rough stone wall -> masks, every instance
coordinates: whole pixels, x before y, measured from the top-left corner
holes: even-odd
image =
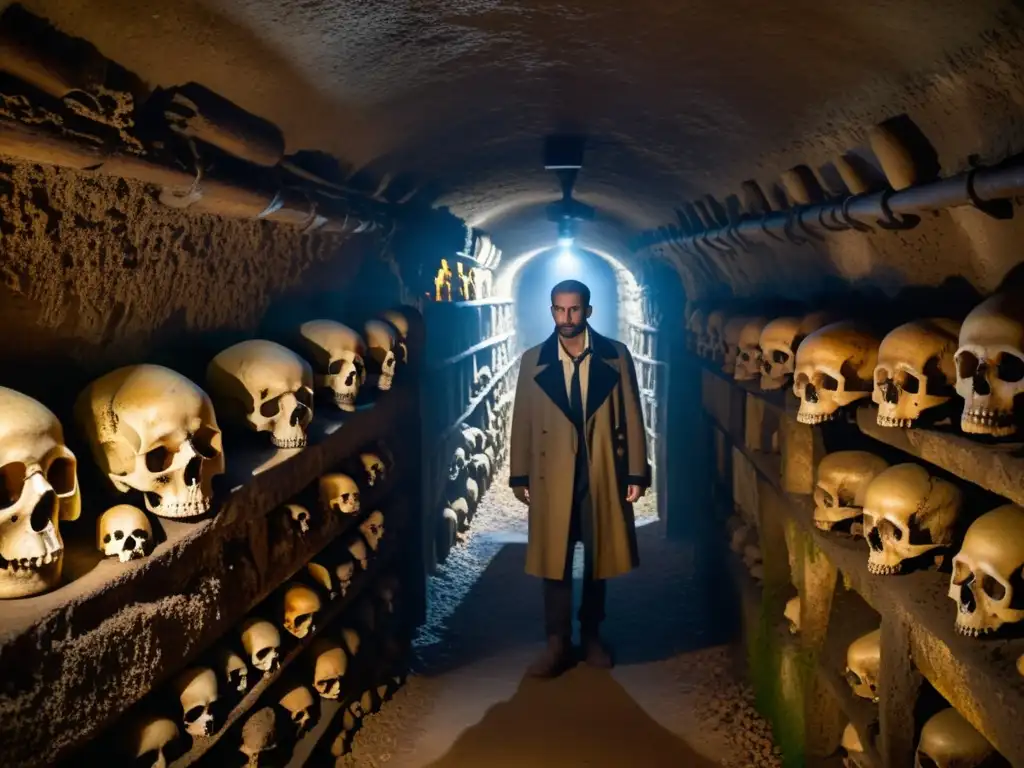
[[[204,366],[211,354],[261,327],[271,309],[285,298],[299,304],[315,294],[335,297],[323,310],[336,318],[354,294],[354,282],[371,280],[384,290],[375,303],[388,305],[401,299],[401,282],[388,263],[377,258],[387,244],[374,236],[301,235],[297,229],[261,221],[191,215],[159,205],[153,190],[135,182],[40,166],[0,161],[0,385],[23,386],[29,392],[101,373],[122,364],[157,361],[201,377],[201,371],[186,371],[190,363]],[[358,300],[361,309],[367,304],[365,285]]]

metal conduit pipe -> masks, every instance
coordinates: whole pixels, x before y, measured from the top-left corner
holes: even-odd
[[[995,218],[1010,218],[1012,214],[1011,198],[1024,192],[1024,165],[987,169],[977,169],[946,179],[913,187],[897,192],[891,190],[848,197],[842,201],[800,207],[769,213],[759,218],[747,217],[735,224],[706,230],[690,235],[680,235],[677,227],[662,228],[639,237],[633,250],[669,242],[680,245],[684,250],[691,246],[712,245],[716,249],[735,250],[732,243],[742,242],[742,236],[763,234],[801,244],[806,240],[794,232],[794,225],[808,235],[814,230],[823,233],[851,229],[870,231],[877,227],[884,229],[909,229],[919,222],[918,213],[968,205],[973,206]]]

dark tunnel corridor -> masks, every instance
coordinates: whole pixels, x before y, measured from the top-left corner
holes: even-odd
[[[15,768],[244,766],[248,768],[712,768],[1024,768],[1024,224],[1024,4],[1015,0],[777,0],[633,0],[0,0],[0,766]]]

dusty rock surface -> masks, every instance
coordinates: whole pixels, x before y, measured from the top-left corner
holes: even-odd
[[[712,587],[721,575],[705,570],[693,547],[662,540],[654,524],[639,528],[641,569],[609,585],[607,637],[618,652],[618,667],[610,674],[579,666],[555,681],[522,680],[525,667],[542,645],[540,585],[522,573],[526,512],[506,487],[507,471],[502,470],[482,503],[473,524],[431,582],[431,612],[416,641],[417,664],[406,685],[376,714],[366,719],[343,765],[367,768],[378,766],[463,768],[506,765],[615,766],[636,762],[646,766],[725,766],[729,768],[772,767],[780,765],[767,723],[754,711],[752,690],[736,675],[729,617],[719,616]],[[654,499],[638,506],[638,520],[654,521]]]

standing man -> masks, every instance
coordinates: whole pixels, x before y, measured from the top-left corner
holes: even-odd
[[[510,452],[510,484],[519,500],[530,507],[526,572],[543,579],[547,647],[528,672],[537,677],[555,677],[571,666],[572,636],[572,557],[576,541],[584,543],[585,563],[582,602],[579,613],[584,660],[598,668],[611,668],[611,655],[598,634],[604,616],[605,580],[628,572],[639,564],[632,506],[650,486],[644,423],[633,359],[624,344],[599,335],[587,325],[592,312],[589,288],[577,280],[559,282],[551,291],[551,311],[556,330],[545,342],[526,351],[522,357],[513,410]]]

